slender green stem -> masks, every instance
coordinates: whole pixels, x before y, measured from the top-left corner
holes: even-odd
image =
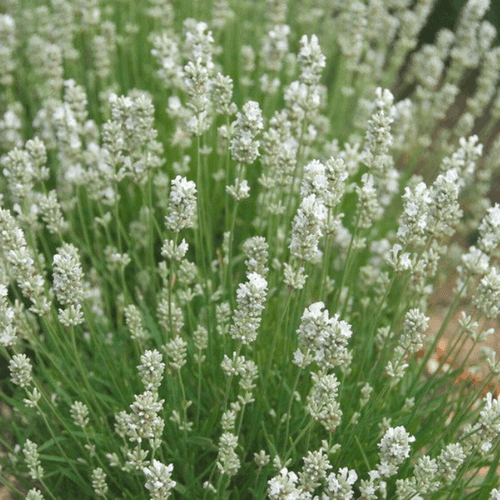
[[[302,371],[303,370],[299,369],[296,376],[292,390],[290,395],[288,407],[286,415],[287,415],[286,420],[285,435],[283,444],[283,448],[285,451],[288,441],[289,434],[291,415],[291,410],[293,405],[294,397],[295,399],[295,394]]]
[[[286,463],[288,459],[293,452],[295,450],[296,446],[304,436],[308,433],[309,433],[310,428],[314,425],[315,421],[311,418],[305,427],[304,427],[297,437],[290,446],[290,447],[285,456],[282,463]]]

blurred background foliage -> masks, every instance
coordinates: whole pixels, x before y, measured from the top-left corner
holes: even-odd
[[[436,33],[443,28],[447,28],[454,31],[456,25],[460,15],[460,11],[467,2],[467,0],[437,0],[436,4],[424,27],[421,32],[419,46],[423,44],[429,44],[434,42]],[[493,45],[500,45],[500,0],[490,0],[490,6],[489,10],[483,19],[488,21],[494,25],[497,30],[497,37]],[[493,181],[489,195],[493,202],[500,202],[500,176],[496,176],[496,180]],[[477,71],[471,71],[468,78],[462,83],[465,91],[475,86],[475,80],[478,74]]]
[[[457,22],[460,11],[465,4],[467,0],[438,0],[434,9],[425,27],[421,33],[421,43],[433,43],[435,34],[440,28],[447,28],[453,30]],[[492,23],[500,33],[500,0],[491,0],[491,5],[489,10],[484,19]],[[495,45],[500,42],[500,38],[497,36]]]

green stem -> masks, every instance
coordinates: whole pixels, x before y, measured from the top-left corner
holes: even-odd
[[[295,380],[290,397],[287,411],[287,415],[285,431],[285,436],[283,446],[285,451],[287,444],[289,435],[289,431],[291,416],[291,409],[293,404],[295,391],[296,391],[301,373],[302,373],[302,369],[299,369],[296,376]]]
[[[299,441],[303,438],[305,434],[309,432],[310,427],[314,426],[315,421],[311,418],[308,423],[302,430],[297,437],[293,442],[290,447],[283,460],[283,463],[286,463],[289,457],[295,448]]]

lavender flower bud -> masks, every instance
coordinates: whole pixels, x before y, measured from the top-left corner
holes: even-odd
[[[160,440],[164,429],[164,420],[158,415],[163,409],[164,400],[158,400],[158,395],[156,392],[146,391],[144,393],[134,396],[134,403],[130,405],[132,412],[131,414],[125,414],[121,416],[122,423],[130,440],[134,442],[141,443],[143,439],[149,439],[150,441]]]
[[[94,493],[98,496],[105,497],[108,490],[108,487],[106,483],[106,475],[100,467],[92,470],[92,486]]]
[[[173,464],[166,465],[155,459],[153,459],[151,465],[143,468],[143,472],[146,478],[146,482],[145,485],[146,489],[150,491],[151,499],[154,500],[167,500],[171,494],[171,490],[175,487],[176,482],[171,479],[173,468]]]
[[[135,305],[131,304],[126,307],[124,311],[126,325],[131,333],[131,339],[137,340],[141,343],[144,343],[149,337],[149,333],[144,329],[143,325],[142,316],[139,310]]]
[[[497,316],[500,311],[500,273],[496,267],[492,267],[486,275],[480,281],[475,291],[472,299],[473,303],[486,317],[491,318]]]
[[[321,450],[310,452],[310,450],[304,458],[304,465],[301,472],[299,474],[299,482],[305,492],[312,492],[321,484],[320,480],[324,480],[328,471],[332,467],[329,461],[328,456],[322,448]]]
[[[169,213],[165,218],[167,228],[174,232],[178,232],[182,229],[195,226],[196,220],[196,184],[192,181],[188,181],[185,177],[177,176],[171,183],[171,188],[169,202]]]
[[[163,373],[166,365],[162,361],[162,355],[156,350],[148,350],[140,357],[141,365],[137,366],[142,382],[144,385],[146,390],[151,391],[157,391],[163,378]]]
[[[307,366],[308,362],[315,360],[322,369],[328,369],[342,365],[347,362],[347,343],[352,334],[350,325],[344,321],[339,321],[339,314],[329,319],[328,310],[323,310],[325,306],[323,302],[317,302],[308,307],[304,312],[301,319],[301,323],[297,331],[298,338],[300,346],[306,351],[305,353],[298,350],[295,354],[295,362],[302,367]],[[309,351],[313,356],[307,359]]]
[[[337,474],[333,473],[329,474],[326,478],[325,490],[327,493],[329,499],[336,500],[351,500],[354,496],[353,485],[358,480],[358,476],[355,470],[350,470],[347,468],[341,468]]]
[[[243,105],[242,112],[238,112],[235,124],[235,132],[234,137],[231,141],[230,149],[234,160],[239,163],[250,164],[254,162],[259,154],[258,150],[260,142],[254,139],[263,128],[263,122],[262,113],[257,102],[253,101],[249,101]]]
[[[66,243],[58,249],[58,253],[53,257],[54,275],[54,290],[58,299],[61,303],[66,305],[83,301],[84,295],[82,283],[83,281],[83,272],[81,266],[77,248],[71,244]]]
[[[26,500],[44,500],[44,498],[40,490],[36,489],[32,489],[29,491],[28,492],[26,496]]]
[[[0,346],[8,347],[14,345],[16,341],[16,329],[14,319],[15,312],[13,308],[9,306],[7,299],[8,290],[6,286],[0,284]]]
[[[326,217],[326,209],[322,200],[317,198],[313,193],[303,199],[293,220],[293,224],[291,241],[289,247],[292,255],[297,258],[311,262],[317,261],[319,250],[318,246],[319,240],[323,234],[323,228]]]
[[[72,418],[75,425],[84,429],[88,425],[89,421],[88,414],[89,416],[89,410],[87,406],[83,403],[79,401],[75,401],[71,406],[70,410],[70,414]]]
[[[247,271],[249,274],[254,273],[260,274],[261,276],[265,277],[269,269],[267,268],[268,248],[269,246],[264,237],[255,236],[246,240],[243,246],[243,250],[248,259],[244,261],[247,267]]]
[[[277,73],[281,70],[283,64],[283,60],[288,50],[288,37],[291,31],[290,26],[283,24],[281,25],[277,25],[265,35],[260,55],[262,63],[265,69],[272,72]]]
[[[177,336],[166,344],[165,349],[167,355],[170,361],[169,361],[168,365],[171,370],[180,370],[186,362],[186,351],[187,343],[179,336]]]
[[[397,473],[398,468],[409,456],[411,450],[410,443],[414,442],[416,438],[407,433],[403,425],[395,428],[390,427],[385,433],[382,439],[378,445],[380,449],[379,453],[380,459],[380,463],[378,466],[378,471],[382,477],[388,477]]]
[[[214,108],[217,113],[229,116],[234,114],[237,109],[235,104],[231,102],[233,90],[233,82],[231,78],[218,72],[212,82],[212,96]]]
[[[420,244],[424,242],[424,236],[427,226],[427,222],[429,210],[429,206],[432,200],[428,189],[424,182],[420,182],[413,190],[406,186],[403,198],[405,204],[398,231],[398,238],[403,245],[407,245],[414,242]]]
[[[423,335],[427,329],[429,318],[424,315],[419,309],[412,309],[406,312],[403,332],[399,340],[399,345],[409,353],[413,354],[423,347]]]
[[[237,302],[238,306],[234,313],[233,324],[230,328],[229,333],[233,339],[238,340],[247,345],[255,342],[257,335],[257,331],[261,321],[261,317],[266,297],[267,283],[266,279],[257,273],[249,273],[247,282],[239,285],[237,292]]]
[[[319,374],[313,373],[312,376],[314,385],[307,398],[306,410],[311,416],[315,420],[321,423],[329,433],[334,431],[340,423],[342,415],[339,402],[337,401],[339,382],[335,374]]]
[[[302,47],[299,52],[298,58],[298,62],[301,72],[299,80],[307,85],[318,85],[322,72],[326,65],[326,58],[323,54],[319,45],[317,36],[313,34],[309,41],[307,35],[303,35],[300,41]]]
[[[459,443],[454,443],[446,446],[439,455],[437,459],[439,474],[439,476],[443,478],[446,484],[452,484],[455,479],[458,470],[465,460],[466,456],[462,447]]]
[[[489,255],[494,255],[500,242],[500,205],[496,202],[494,206],[489,208],[486,215],[483,218],[479,227],[479,232],[478,247],[484,252]]]
[[[305,271],[304,267],[295,268],[287,263],[283,263],[284,273],[284,282],[287,286],[289,290],[300,290],[304,287],[307,277],[304,272]]]
[[[22,387],[28,387],[32,381],[32,377],[31,373],[32,369],[31,363],[29,359],[25,354],[19,354],[14,356],[9,363],[9,369],[11,373],[11,379],[13,383]]]
[[[37,271],[32,253],[28,246],[23,232],[18,225],[16,221],[9,211],[0,208],[0,244],[4,253],[5,259],[12,268],[12,274],[25,296],[29,298],[33,304],[31,310],[37,314],[41,315],[47,312],[50,306],[44,292],[44,279]]]
[[[219,448],[217,466],[221,474],[226,475],[230,477],[236,475],[241,465],[240,460],[235,451],[238,444],[238,436],[237,436],[230,432],[224,432],[219,439]]]
[[[493,489],[492,489],[490,493],[489,500],[500,500],[500,489],[495,488]]]
[[[290,471],[290,473],[286,467],[281,469],[279,475],[274,477],[268,481],[268,495],[270,500],[300,499],[301,490],[295,486],[297,482],[298,478],[294,472]]]
[[[29,440],[26,440],[23,450],[25,457],[26,465],[28,466],[29,472],[30,477],[34,480],[42,480],[44,473],[44,471],[40,464],[38,449],[37,445]]]

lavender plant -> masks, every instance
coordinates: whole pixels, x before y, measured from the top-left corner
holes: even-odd
[[[500,313],[500,207],[487,197],[499,169],[500,67],[495,28],[484,19],[490,0],[467,0],[454,31],[441,29],[431,44],[420,43],[419,35],[436,3],[432,0],[349,1],[291,0],[175,2],[156,0],[140,2],[52,0],[37,2],[5,0],[0,7],[0,157],[3,179],[0,188],[0,480],[14,498],[45,499],[80,498],[342,500],[499,499],[500,428],[499,365],[494,350],[484,347],[484,375],[468,385],[456,381],[470,364],[471,351],[493,333],[490,322]],[[445,283],[454,293],[437,330],[428,334],[434,291]],[[431,359],[444,333],[451,337],[446,357]]]

